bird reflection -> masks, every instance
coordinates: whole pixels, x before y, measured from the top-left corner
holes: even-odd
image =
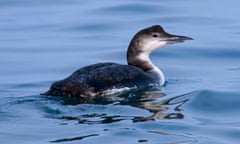
[[[146,116],[147,115],[135,116],[112,115],[104,113],[100,113],[86,114],[78,116],[64,116],[58,117],[58,119],[71,120],[77,120],[79,124],[102,124],[118,122],[124,120],[131,120],[134,122],[138,122],[151,121],[167,119],[183,119],[184,117],[182,111],[181,106],[189,100],[188,98],[184,97],[184,95],[180,96],[176,96],[168,98],[164,92],[158,91],[151,91],[147,92],[141,91],[143,92],[130,92],[118,95],[114,95],[106,97],[96,97],[84,102],[88,104],[100,105],[104,105],[108,104],[115,105],[125,106],[125,105],[146,110],[150,112],[150,115]],[[74,98],[65,97],[61,97],[61,100],[64,105],[77,105],[83,102],[78,100]]]
[[[132,101],[124,102],[119,103],[123,105],[126,104],[143,109],[147,110],[152,113],[152,115],[145,117],[144,116],[138,117],[134,117],[133,120],[135,122],[146,121],[162,119],[180,119],[184,118],[184,116],[181,112],[181,107],[184,103],[188,101],[187,99],[183,100],[176,100],[181,96],[176,96],[171,98],[165,99],[164,99],[166,95],[165,93],[158,91],[154,91],[156,92],[146,92],[142,93],[140,97],[136,100],[133,103]]]

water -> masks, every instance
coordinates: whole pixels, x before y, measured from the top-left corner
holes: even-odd
[[[0,0],[0,128],[0,136],[1,142],[10,144],[21,143],[27,144],[66,143],[82,143],[86,144],[101,143],[117,143],[182,144],[205,143],[218,144],[234,144],[239,142],[240,128],[240,89],[240,59],[239,38],[240,32],[239,1],[235,0],[223,1],[212,0],[208,1],[173,0],[169,1],[109,1],[111,0],[101,1],[54,0],[50,1],[18,0]],[[109,61],[125,63],[125,52],[129,41],[133,34],[140,29],[154,24],[161,24],[168,32],[193,37],[194,41],[169,46],[152,54],[152,61],[163,70],[168,82],[161,92],[143,93],[129,93],[122,97],[112,96],[106,101],[99,101],[94,104],[78,104],[76,100],[46,97],[41,97],[39,93],[46,91],[51,83],[67,76],[80,67],[98,62]]]

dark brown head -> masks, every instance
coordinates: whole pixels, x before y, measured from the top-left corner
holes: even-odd
[[[133,45],[139,51],[151,53],[154,50],[162,47],[168,44],[183,42],[187,40],[192,40],[192,38],[184,36],[175,35],[167,33],[160,25],[154,25],[152,26],[141,30],[137,33],[135,35],[130,43],[129,47],[130,49]]]

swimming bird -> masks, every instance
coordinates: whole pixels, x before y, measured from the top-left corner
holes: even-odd
[[[53,83],[50,88],[46,93],[43,93],[43,95],[59,96],[65,96],[85,98],[93,96],[106,95],[123,90],[126,90],[134,88],[138,89],[147,87],[151,86],[155,86],[159,87],[163,86],[165,82],[165,78],[163,73],[157,66],[153,64],[149,57],[152,52],[157,49],[165,46],[171,44],[192,40],[192,38],[186,36],[182,36],[170,34],[166,32],[160,25],[154,25],[143,29],[136,33],[131,40],[127,50],[127,65],[109,62],[107,63],[99,63],[83,67],[79,69],[73,73],[68,77],[62,80]]]

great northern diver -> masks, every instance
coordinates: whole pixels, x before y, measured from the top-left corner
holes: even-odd
[[[62,80],[56,82],[52,84],[49,90],[42,95],[61,96],[65,96],[78,97],[85,98],[89,96],[105,95],[113,90],[118,90],[136,88],[142,88],[154,85],[159,87],[165,84],[165,78],[161,70],[151,62],[149,56],[151,52],[166,45],[181,42],[188,40],[192,40],[192,38],[184,36],[174,35],[165,32],[163,28],[159,25],[153,25],[153,26],[145,28],[136,33],[132,39],[128,47],[127,54],[127,59],[128,65],[119,64],[115,63],[99,63],[83,67],[74,72],[73,74],[66,78]]]

